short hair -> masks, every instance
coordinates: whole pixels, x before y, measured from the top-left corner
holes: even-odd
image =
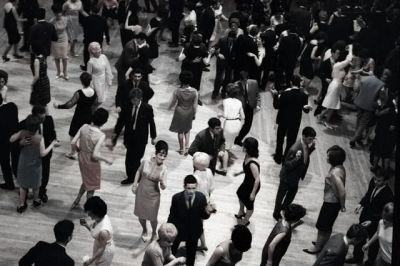
[[[237,98],[239,96],[240,92],[239,88],[236,84],[232,83],[230,83],[226,86],[228,97],[233,98]]]
[[[248,71],[246,70],[241,70],[239,73],[240,79],[248,79],[249,75]]]
[[[89,87],[91,83],[92,79],[92,75],[90,73],[86,72],[82,72],[80,76],[80,80],[82,85],[85,87]]]
[[[96,48],[100,48],[101,50],[101,46],[100,43],[96,42],[91,42],[88,47],[88,50],[90,54],[92,54],[92,50]]]
[[[236,33],[232,30],[230,30],[227,35],[228,38],[236,38]]]
[[[53,229],[56,241],[61,243],[65,243],[67,242],[69,237],[71,237],[74,229],[74,223],[70,220],[65,219],[56,223]]]
[[[187,85],[191,83],[193,79],[193,73],[190,71],[184,70],[186,71],[182,71],[179,76],[179,81],[183,84]]]
[[[346,158],[346,153],[344,149],[337,145],[334,145],[327,150],[328,156],[328,163],[332,165],[333,166],[342,165],[344,162]]]
[[[202,41],[203,43],[203,38],[201,34],[199,32],[195,32],[192,37],[191,42],[194,45],[201,45]]]
[[[3,102],[3,97],[1,93],[0,94],[0,106]]]
[[[336,41],[332,46],[331,49],[332,53],[337,50],[344,51],[346,47],[346,42],[342,40],[340,40]]]
[[[213,117],[209,119],[208,122],[208,126],[213,129],[218,126],[221,126],[221,122],[218,118],[214,117]]]
[[[54,14],[58,14],[62,12],[62,6],[58,4],[54,4],[51,6],[51,10],[52,10]]]
[[[0,69],[0,79],[4,79],[5,84],[7,84],[8,80],[8,73],[5,71]]]
[[[40,8],[37,10],[36,17],[38,20],[42,20],[45,19],[46,14],[46,10],[44,8]]]
[[[302,78],[298,75],[294,75],[292,78],[291,82],[293,86],[300,87],[301,81],[302,83]]]
[[[360,224],[355,224],[351,225],[346,234],[346,237],[351,239],[355,239],[358,242],[365,240],[368,236],[368,232],[365,227]]]
[[[167,155],[168,153],[168,144],[167,142],[163,140],[160,140],[156,142],[155,147],[156,154],[160,153],[164,151]]]
[[[393,218],[394,206],[393,202],[389,202],[383,207],[382,214],[382,219],[383,219],[391,223],[393,223]]]
[[[193,154],[193,165],[196,169],[201,170],[201,171],[206,169],[209,165],[210,161],[210,157],[207,153],[201,152],[197,152]]]
[[[259,29],[257,25],[252,24],[252,25],[249,26],[249,35],[254,36],[255,36],[259,33]]]
[[[141,89],[135,88],[136,89],[132,89],[129,94],[129,99],[139,99],[141,100],[143,96],[143,93]]]
[[[259,145],[257,139],[256,139],[252,137],[248,137],[244,140],[243,145],[244,149],[245,148],[247,154],[252,157],[258,158],[259,154],[259,150],[258,147]]]
[[[106,109],[102,108],[98,108],[94,113],[92,117],[92,121],[95,126],[99,126],[100,127],[104,125],[108,120],[109,116],[109,112]]]
[[[159,241],[160,240],[165,240],[173,242],[176,237],[178,233],[178,232],[174,224],[170,223],[164,223],[162,224],[161,224],[158,230]]]
[[[293,203],[291,204],[290,204],[283,209],[284,213],[285,220],[289,222],[294,222],[298,221],[306,215],[306,210],[303,206],[298,204]]]
[[[186,186],[188,184],[196,184],[198,183],[196,178],[192,175],[187,175],[184,179],[184,186]]]
[[[95,196],[88,198],[84,205],[84,208],[85,212],[91,212],[96,216],[100,218],[103,218],[107,213],[107,204],[98,196]]]
[[[302,135],[306,137],[316,137],[316,131],[311,127],[308,126],[306,127],[302,130]]]
[[[99,8],[97,4],[92,4],[91,8],[90,9],[91,12],[95,14],[98,14],[100,11],[100,6]]]
[[[136,67],[130,72],[133,74],[139,74],[139,73],[143,75],[143,70],[140,68]]]
[[[251,247],[252,239],[252,235],[250,231],[246,226],[242,225],[236,225],[231,234],[231,240],[234,247],[241,252],[245,252],[249,250]]]
[[[390,176],[385,169],[381,167],[377,167],[374,172],[375,176],[377,177],[381,177],[386,181],[388,180]]]
[[[32,133],[36,132],[38,130],[41,123],[41,121],[39,117],[35,115],[29,114],[31,115],[28,115],[25,121],[25,129]]]
[[[136,38],[138,39],[145,40],[147,39],[147,35],[143,32],[139,32],[141,33],[137,34]]]
[[[33,106],[33,107],[31,112],[33,116],[34,114],[35,116],[44,114],[46,113],[46,109],[45,106],[40,105],[37,105]]]
[[[229,27],[233,26],[232,25],[232,24],[236,24],[239,28],[240,24],[240,22],[239,18],[235,17],[233,17],[229,19]],[[236,32],[235,35],[236,37]]]

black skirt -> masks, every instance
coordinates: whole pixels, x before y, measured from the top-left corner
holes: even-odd
[[[333,225],[338,215],[341,208],[341,207],[340,203],[330,203],[324,202],[321,208],[316,225],[317,229],[324,232],[331,231],[333,227]]]

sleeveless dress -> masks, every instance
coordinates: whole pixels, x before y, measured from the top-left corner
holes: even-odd
[[[286,234],[283,239],[279,242],[277,244],[274,250],[273,257],[273,266],[277,266],[279,265],[282,258],[285,254],[289,246],[291,241],[292,231],[290,227],[284,225],[281,219],[274,227],[271,232],[264,246],[262,253],[262,260],[260,266],[265,266],[267,262],[268,258],[268,252],[269,246],[273,240],[278,234],[282,233],[286,233]]]
[[[213,265],[216,266],[232,266],[241,261],[242,257],[242,252],[241,252],[234,248],[231,240],[226,240],[218,245],[217,247],[221,247],[223,250],[223,254],[221,258]]]
[[[214,189],[214,177],[211,170],[207,167],[204,171],[196,170],[194,171],[193,176],[195,176],[195,177],[197,181],[197,186],[196,191],[200,192],[204,194],[208,203],[210,202],[210,195]]]
[[[63,5],[68,5],[68,7],[65,13],[65,14],[67,18],[67,32],[69,41],[71,42],[78,39],[78,37],[81,32],[81,27],[79,23],[79,13],[82,8],[82,1],[78,0],[74,3],[69,0]]]
[[[39,60],[39,78],[33,85],[29,103],[32,105],[40,105],[45,106],[51,101],[50,88],[50,84],[49,79],[47,75],[47,65],[46,58],[43,56],[38,56],[35,58]],[[34,65],[33,63],[32,69],[34,70]]]
[[[100,54],[99,58],[91,57],[88,63],[88,73],[92,75],[92,85],[96,92],[97,96],[97,102],[100,104],[105,102],[109,88],[109,83],[110,85],[113,78],[111,69],[110,64],[107,58],[104,54]]]
[[[97,253],[97,251],[100,247],[100,244],[98,239],[99,237],[100,232],[104,230],[108,231],[111,237],[110,238],[107,242],[106,247],[102,255],[95,261],[93,265],[100,266],[110,266],[112,265],[112,261],[114,256],[115,248],[113,240],[113,230],[110,219],[108,215],[105,215],[102,221],[96,225],[94,223],[92,226],[91,234],[94,239],[93,254]]]
[[[167,173],[167,169],[165,165],[157,165],[154,157],[143,161],[141,167],[139,168],[140,174],[140,179],[136,193],[135,205],[134,212],[135,215],[142,219],[153,221],[156,221],[157,219],[160,203],[160,192],[159,183],[162,182],[166,183]]]
[[[37,189],[41,186],[42,168],[42,159],[40,155],[40,144],[42,136],[38,134],[32,135],[26,131],[22,131],[22,138],[31,138],[32,142],[30,145],[25,146],[21,146],[21,149],[18,161],[17,178],[19,185],[23,188],[28,188]]]
[[[97,190],[100,189],[101,177],[101,167],[100,162],[92,158],[92,154],[97,142],[104,133],[97,127],[86,124],[82,126],[80,133],[79,146],[79,166],[81,174],[83,187],[84,187],[85,191]]]
[[[240,201],[245,205],[246,209],[251,210],[253,210],[254,206],[254,201],[250,201],[250,195],[253,189],[254,184],[255,180],[250,168],[250,164],[254,163],[257,167],[260,172],[260,167],[258,163],[252,160],[247,163],[248,164],[243,163],[243,168],[245,175],[244,181],[242,183],[239,187],[236,193]],[[260,184],[257,189],[256,194],[258,193],[260,189]]]
[[[179,88],[175,90],[172,101],[177,103],[171,124],[169,130],[173,132],[180,133],[185,133],[191,131],[193,119],[195,115],[195,105],[197,104],[196,100],[197,92],[193,87],[189,87],[187,88]]]
[[[229,150],[234,145],[234,141],[236,137],[239,133],[242,127],[241,119],[243,119],[244,115],[243,106],[241,101],[235,98],[228,98],[223,100],[223,104],[224,116],[225,120],[224,122],[223,131],[225,139],[225,148]]]
[[[58,39],[56,42],[52,42],[51,48],[52,54],[53,55],[55,59],[67,59],[68,47],[68,38],[66,30],[67,26],[67,20],[63,15],[60,20],[56,20],[55,18],[50,22],[53,23],[57,33]]]
[[[4,24],[3,24],[8,36],[8,43],[9,45],[18,44],[21,39],[21,37],[18,30],[17,21],[16,21],[12,10],[16,8],[11,4],[13,3],[6,3],[4,7]]]

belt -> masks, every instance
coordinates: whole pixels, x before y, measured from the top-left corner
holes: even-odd
[[[240,120],[240,118],[234,118],[230,119],[226,118],[225,120]]]

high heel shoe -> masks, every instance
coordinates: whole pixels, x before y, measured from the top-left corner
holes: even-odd
[[[10,61],[10,60],[11,59],[6,56],[2,56],[2,58],[4,63]]]
[[[234,218],[241,219],[245,217],[245,213],[244,213],[240,215],[238,214],[233,215],[236,217]]]
[[[17,207],[17,212],[19,213],[23,213],[27,208],[27,204],[25,203],[24,205]]]

